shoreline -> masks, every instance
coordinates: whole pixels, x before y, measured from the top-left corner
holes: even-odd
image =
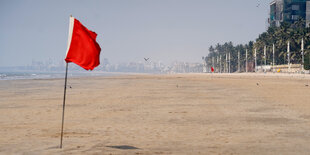
[[[207,74],[213,76],[211,75],[216,76],[230,76],[234,77],[238,76],[253,77],[274,77],[278,78],[282,77],[291,78],[301,78],[310,79],[310,74],[305,74],[289,73],[205,73]]]
[[[99,71],[101,72],[78,72],[68,73],[68,78],[81,78],[86,77],[84,78],[95,77],[107,77],[120,76],[141,75],[147,75],[151,76],[154,75],[154,76],[158,75],[162,76],[185,75],[189,75],[187,76],[194,75],[199,75],[215,77],[262,77],[269,78],[267,77],[284,78],[306,79],[310,79],[310,74],[288,73],[235,73],[144,73],[122,72],[103,72]],[[0,81],[17,80],[40,80],[47,79],[45,80],[54,79],[61,79],[65,77],[65,73],[57,72],[39,72],[33,73],[35,72],[29,72],[30,76],[13,78],[8,78],[2,77],[1,76]],[[52,75],[56,75],[55,77],[51,77],[49,76],[54,76]],[[40,74],[43,74],[43,78],[42,75],[40,78]],[[37,76],[39,77],[34,77]]]

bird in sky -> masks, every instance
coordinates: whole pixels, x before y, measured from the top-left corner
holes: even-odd
[[[148,61],[150,59],[148,58],[144,58],[145,61]]]
[[[259,3],[255,6],[258,7],[260,6],[260,1],[257,2]]]

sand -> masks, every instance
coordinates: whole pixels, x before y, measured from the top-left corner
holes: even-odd
[[[0,154],[156,154],[309,154],[310,150],[310,87],[304,86],[310,83],[310,78],[286,76],[270,76],[251,74],[220,75],[200,74],[176,74],[172,75],[127,75],[108,77],[94,77],[72,78],[68,79],[68,85],[72,87],[67,89],[67,100],[66,104],[63,149],[59,149],[64,79],[18,80],[0,81]]]

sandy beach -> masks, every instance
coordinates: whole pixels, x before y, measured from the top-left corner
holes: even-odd
[[[0,154],[156,154],[309,154],[310,150],[310,85],[310,79],[305,77],[283,76],[273,76],[250,74],[221,75],[199,74],[176,74],[172,75],[124,75],[108,77],[94,77],[72,78],[68,79],[67,99],[66,104],[63,149],[59,149],[61,122],[64,79],[10,80],[0,81]]]

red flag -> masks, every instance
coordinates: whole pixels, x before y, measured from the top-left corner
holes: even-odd
[[[80,66],[86,70],[92,70],[100,64],[99,58],[101,49],[99,45],[96,41],[97,34],[96,33],[89,30],[84,26],[78,20],[73,17],[70,17],[69,32],[68,44],[67,55],[65,59],[66,63],[72,62]]]
[[[214,68],[212,67],[211,66],[211,71],[214,72]]]

